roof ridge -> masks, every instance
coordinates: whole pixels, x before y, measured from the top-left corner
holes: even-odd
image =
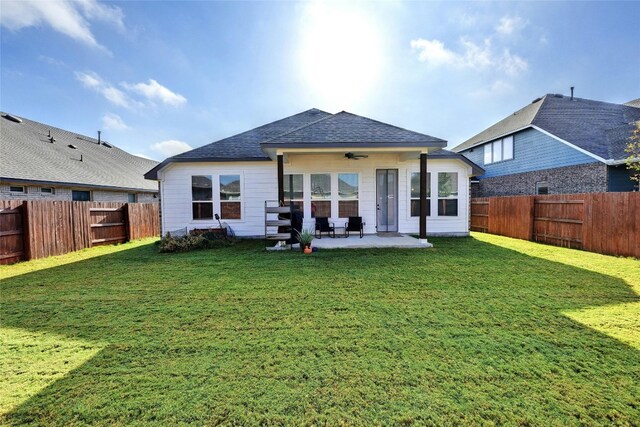
[[[268,143],[268,142],[286,135],[288,135],[299,130],[303,129],[307,127],[336,116],[338,113],[334,114],[328,113],[329,115],[324,117],[320,119],[304,125],[289,131],[283,133],[272,137],[268,139],[261,142],[259,143],[261,144]]]
[[[530,125],[534,125],[534,123],[539,114],[544,104],[547,100],[547,98],[549,95],[550,94],[545,94],[539,102],[540,102],[540,105],[537,110],[533,118],[531,119],[530,124]]]

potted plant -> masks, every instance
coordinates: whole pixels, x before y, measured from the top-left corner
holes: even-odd
[[[298,240],[300,243],[301,250],[305,253],[312,253],[311,247],[311,243],[314,238],[314,232],[309,229],[303,230],[297,233],[298,235]]]

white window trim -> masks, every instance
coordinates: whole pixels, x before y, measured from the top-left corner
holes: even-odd
[[[437,183],[436,188],[437,192],[435,217],[444,218],[459,218],[461,210],[460,203],[460,197],[461,191],[460,187],[461,185],[460,172],[456,171],[438,171],[437,174]],[[455,174],[457,175],[457,193],[455,197],[451,196],[441,197],[439,193],[439,176],[444,173]],[[458,202],[457,211],[457,215],[439,215],[439,200],[457,200]]]
[[[190,210],[191,220],[199,222],[211,221],[215,219],[215,212],[213,205],[215,201],[215,195],[213,190],[215,183],[215,177],[213,174],[209,175],[207,174],[202,173],[196,174],[189,175],[189,181],[190,203]],[[211,178],[212,188],[212,197],[210,201],[198,200],[193,200],[193,176],[206,176]],[[212,203],[212,218],[194,218],[193,211],[193,203]]]
[[[241,172],[236,172],[226,171],[215,175],[215,180],[217,183],[217,192],[213,195],[214,201],[217,201],[217,205],[220,219],[225,221],[239,223],[244,222],[245,218],[245,199],[244,178],[244,174]],[[222,201],[220,195],[220,176],[228,176],[230,175],[238,175],[240,179],[240,199],[231,201]],[[240,202],[240,218],[236,219],[222,218],[222,202]],[[215,219],[215,212],[214,210],[214,221]]]
[[[40,194],[49,195],[54,195],[55,193],[55,188],[53,187],[41,187],[40,190]],[[42,191],[45,189],[49,189],[52,191],[48,192]]]
[[[335,189],[336,200],[335,205],[336,208],[335,212],[337,216],[335,217],[339,220],[348,220],[348,217],[343,218],[339,216],[339,202],[342,201],[354,201],[354,200],[358,202],[358,216],[360,216],[361,204],[360,205],[361,183],[361,178],[359,172],[336,172],[334,181],[332,178],[332,184],[335,180]],[[339,192],[339,175],[342,174],[357,175],[358,199],[341,199]],[[332,200],[334,194],[332,189]],[[333,206],[332,211],[333,213]]]
[[[337,178],[334,179],[334,173],[328,172],[308,172],[309,178],[309,219],[316,219],[311,215],[312,209],[311,205],[313,201],[329,201],[331,208],[331,216],[328,218],[331,222],[333,218],[337,218],[333,215],[336,214],[337,216],[337,199],[336,201],[338,187],[337,186]],[[314,175],[330,175],[330,189],[331,193],[330,198],[326,199],[313,199],[312,193],[311,176]]]
[[[544,184],[544,187],[545,185],[547,189],[547,193],[545,194],[549,194],[549,185],[547,180],[543,180],[539,181],[536,181],[535,184],[535,194],[538,195],[545,195],[540,193],[539,192],[539,188],[542,186],[539,184]]]
[[[411,215],[411,202],[414,200],[419,200],[419,197],[414,199],[411,195],[411,179],[413,174],[420,174],[420,171],[408,170],[407,183],[407,196],[408,201],[407,208],[407,219],[417,219],[420,217]],[[430,214],[426,217],[428,218],[433,217],[433,207],[431,204],[434,198],[429,195],[427,199],[429,206],[429,210]],[[431,196],[433,193],[433,180],[431,180],[430,191]],[[431,171],[427,171],[427,174],[433,177],[433,173]]]
[[[27,187],[23,185],[10,185],[9,187],[10,193],[17,194],[26,194],[27,192]],[[20,191],[16,191],[11,189],[11,187],[19,187],[23,189]]]
[[[305,174],[303,173],[287,173],[283,175],[286,182],[286,177],[290,176],[299,175],[302,177],[302,198],[298,199],[290,199],[290,202],[294,203],[297,202],[302,202],[303,210],[303,216],[306,203],[305,202]],[[285,195],[285,200],[286,198],[286,193]]]
[[[515,156],[515,140],[514,135],[507,135],[507,136],[500,138],[495,139],[483,145],[483,161],[484,165],[494,164],[501,163],[508,161],[514,160]],[[505,140],[511,139],[511,157],[507,159],[504,158],[504,152]],[[500,149],[501,160],[493,160],[495,157],[495,144],[499,142],[500,143],[501,151]],[[492,149],[491,150],[491,161],[489,162],[486,161],[487,153],[486,154],[488,148]]]

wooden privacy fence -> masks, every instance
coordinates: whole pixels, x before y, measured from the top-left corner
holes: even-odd
[[[159,214],[159,205],[150,203],[84,202],[56,201],[0,201],[0,264],[8,264],[23,260],[35,259],[62,254],[102,244],[120,243],[139,238],[156,236],[160,234]]]
[[[580,249],[605,254],[640,257],[640,193],[593,193],[556,195],[473,198],[471,202],[471,230]]]

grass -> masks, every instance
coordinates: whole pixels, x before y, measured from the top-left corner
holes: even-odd
[[[101,248],[0,268],[1,285],[0,423],[42,425],[458,425],[462,424],[551,425],[640,425],[640,261],[604,256],[476,233],[473,238],[435,239],[433,250],[394,250],[322,251],[307,257],[297,252],[267,253],[259,242],[242,242],[231,248],[180,254],[160,254],[151,240]]]

